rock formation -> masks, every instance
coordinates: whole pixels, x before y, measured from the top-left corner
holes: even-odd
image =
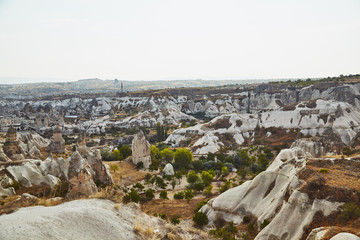
[[[293,148],[282,150],[265,172],[262,172],[253,179],[248,181],[237,187],[230,189],[217,197],[209,201],[201,210],[209,217],[210,221],[214,221],[217,216],[221,216],[228,222],[232,221],[236,224],[242,223],[244,216],[249,215],[255,216],[259,225],[265,220],[271,220],[270,224],[266,227],[262,229],[255,239],[261,240],[270,239],[298,239],[302,236],[304,226],[310,224],[316,212],[321,211],[324,216],[328,216],[333,212],[337,210],[342,203],[325,199],[317,199],[310,198],[308,194],[299,190],[303,182],[296,174],[306,166],[306,156],[312,155],[297,146]],[[298,144],[313,152],[313,147],[309,148],[308,144]]]
[[[150,157],[151,151],[151,146],[147,140],[143,132],[140,129],[140,131],[134,138],[132,142],[132,160],[134,164],[138,164],[139,162],[143,162],[144,169],[145,168],[149,168],[149,167],[151,163],[151,155]]]
[[[60,125],[57,125],[53,133],[53,136],[50,143],[47,148],[47,151],[57,153],[65,153],[65,141],[62,137],[62,132],[59,126]]]
[[[97,188],[93,180],[92,170],[87,161],[81,157],[80,153],[76,151],[72,155],[69,160],[69,166],[68,177],[70,185],[69,194],[70,197],[87,196],[93,195],[97,192]]]
[[[172,176],[174,175],[174,169],[171,163],[167,163],[164,168],[163,171],[163,175],[167,175]]]
[[[19,142],[17,135],[17,131],[16,128],[12,125],[11,125],[8,130],[6,136],[6,140],[3,147],[4,151],[4,152],[7,156],[13,160],[19,160],[24,159],[24,155],[23,157],[20,147]]]
[[[78,139],[77,146],[77,150],[80,154],[84,156],[84,154],[85,156],[87,152],[86,139],[86,133],[85,131],[81,131],[81,132]]]

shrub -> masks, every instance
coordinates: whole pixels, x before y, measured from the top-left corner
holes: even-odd
[[[117,164],[113,164],[110,166],[110,170],[115,173],[118,169],[119,171],[119,168]]]
[[[200,202],[199,202],[196,208],[194,209],[194,213],[198,212],[201,208],[202,207],[207,204],[208,200],[204,200]]]
[[[52,190],[52,196],[55,197],[66,197],[66,196],[69,191],[69,183],[66,181],[62,181],[64,182],[61,182],[54,186],[54,188]]]
[[[184,192],[184,196],[186,200],[191,200],[194,196],[194,194],[192,190],[190,189],[185,191]]]
[[[164,220],[166,220],[167,216],[166,218],[166,214],[159,214],[159,217]]]
[[[148,172],[145,176],[145,181],[148,181],[146,182],[150,181],[151,177],[151,174],[149,173]]]
[[[208,222],[208,218],[207,215],[201,212],[196,212],[193,218],[194,223],[199,227],[201,228],[206,225],[207,225],[209,221]]]
[[[203,163],[199,160],[194,161],[192,162],[193,168],[195,171],[201,171],[203,168]]]
[[[134,186],[134,187],[139,189],[140,190],[144,189],[144,186],[139,182],[137,182]]]
[[[225,165],[223,168],[222,166],[221,173],[223,177],[224,177],[228,175],[229,173],[228,169]]]
[[[123,199],[123,202],[126,203],[131,202],[135,202],[137,203],[141,201],[141,197],[140,196],[136,190],[131,190],[131,192],[125,195]]]
[[[194,184],[193,189],[195,189],[197,191],[202,191],[204,188],[204,183],[202,181],[198,181]]]
[[[203,193],[204,196],[209,197],[212,195],[212,190],[213,186],[209,185],[205,190]]]
[[[14,180],[12,183],[7,185],[7,188],[12,187],[15,189],[13,190],[18,190],[22,187],[22,183]]]
[[[328,170],[326,169],[320,169],[319,172],[322,173],[326,173],[324,174],[328,173]]]
[[[210,184],[213,180],[214,175],[213,175],[206,171],[202,171],[201,176],[201,178],[205,186],[211,185]]]
[[[350,148],[346,147],[344,147],[343,150],[343,155],[349,156],[349,154],[350,156],[352,152],[351,152]]]
[[[260,225],[260,229],[262,229],[266,227],[270,222],[270,221],[266,219],[264,219],[263,223]]]
[[[145,191],[145,195],[149,200],[150,198],[150,200],[154,198],[154,192],[153,194],[154,190],[150,189],[148,189]]]
[[[167,194],[167,192],[165,191],[161,191],[160,194],[160,198],[163,199],[168,199]]]
[[[343,205],[343,209],[339,217],[344,219],[347,220],[352,220],[356,219],[360,217],[360,207],[356,204],[352,202],[348,203],[346,203]]]
[[[172,217],[170,221],[172,224],[176,225],[180,223],[180,222],[179,218],[181,217],[176,215]]]
[[[221,214],[217,214],[215,217],[214,224],[217,229],[221,228],[225,226],[226,222],[222,216]]]
[[[251,219],[250,217],[246,215],[246,216],[243,217],[243,223],[246,224],[250,223]]]
[[[174,199],[184,199],[184,192],[180,192],[176,193],[173,195]]]
[[[137,163],[136,166],[137,169],[142,169],[144,166],[143,162],[141,161]]]
[[[230,188],[230,181],[227,181],[221,186],[219,191],[221,192],[219,193],[222,193],[226,191]]]
[[[233,222],[229,222],[225,227],[216,229],[210,231],[210,234],[214,235],[216,238],[220,238],[224,240],[231,240],[236,239],[235,237],[237,233],[237,229],[233,224]]]

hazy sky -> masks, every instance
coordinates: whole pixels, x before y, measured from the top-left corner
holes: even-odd
[[[360,0],[286,0],[282,1],[230,0],[102,0],[0,0],[0,83],[12,81],[3,78],[27,78],[38,80],[75,80],[89,78],[139,80],[198,79],[287,78],[333,76],[360,73]]]

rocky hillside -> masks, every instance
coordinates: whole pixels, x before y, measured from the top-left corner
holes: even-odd
[[[332,236],[342,231],[348,231],[359,235],[360,221],[353,221],[340,213],[345,203],[360,201],[359,191],[360,187],[359,182],[360,163],[358,159],[315,159],[310,152],[318,152],[318,146],[314,144],[305,150],[298,145],[309,145],[309,141],[307,144],[298,144],[289,149],[282,150],[266,171],[262,172],[253,179],[227,191],[210,201],[200,210],[206,214],[213,223],[221,218],[228,222],[232,221],[237,224],[248,224],[252,218],[258,231],[255,239],[306,239],[311,230],[320,227],[327,227],[322,229],[325,233],[333,227],[340,226],[330,232]],[[359,239],[355,235],[353,239]],[[318,239],[322,239],[319,234]]]

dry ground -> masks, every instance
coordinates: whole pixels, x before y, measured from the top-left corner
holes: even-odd
[[[103,161],[103,163],[108,165],[109,167],[114,164],[118,165],[119,169],[116,171],[111,171],[111,174],[116,185],[121,184],[127,186],[128,186],[144,179],[146,174],[147,173],[136,169],[135,165],[129,162],[125,161]]]
[[[164,199],[154,199],[143,204],[141,204],[141,210],[150,215],[153,215],[154,213],[161,214],[166,214],[167,218],[169,219],[174,216],[180,216],[181,221],[182,220],[187,219],[192,219],[192,218],[194,214],[194,210],[201,201],[207,199],[205,198],[194,198],[188,202],[187,200],[183,199],[174,200]]]

